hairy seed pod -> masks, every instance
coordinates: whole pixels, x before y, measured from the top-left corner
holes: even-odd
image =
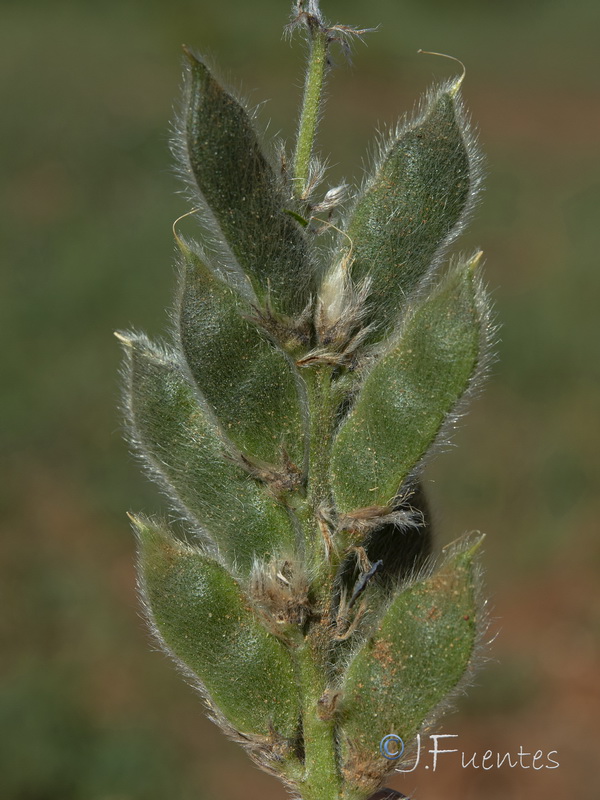
[[[180,305],[178,311],[181,345],[192,376],[229,438],[246,454],[273,465],[281,465],[284,452],[299,468],[303,469],[305,454],[304,424],[299,395],[302,385],[291,359],[249,319],[253,309],[238,293],[210,270],[204,261],[187,247],[182,245],[182,281]]]
[[[469,386],[477,370],[485,319],[473,270],[479,260],[477,256],[470,260],[458,262],[439,286],[407,315],[400,333],[367,376],[352,411],[342,426],[333,446],[332,473],[334,494],[339,509],[345,513],[368,506],[389,506],[393,504],[397,490],[421,462]]]
[[[225,90],[212,74],[206,64],[186,50],[188,64],[183,120],[183,142],[178,149],[182,153],[184,171],[200,193],[200,197],[219,227],[241,270],[249,277],[255,292],[261,301],[269,300],[277,310],[292,315],[301,312],[308,301],[313,285],[308,247],[302,228],[287,211],[293,201],[289,198],[261,146],[248,113],[238,100]]]
[[[270,557],[275,552],[287,551],[294,546],[294,535],[285,511],[233,458],[233,451],[212,419],[207,408],[202,405],[178,363],[178,358],[172,352],[152,346],[146,337],[124,338],[127,361],[128,388],[127,407],[132,441],[151,470],[192,524],[198,527],[233,570],[248,574],[256,558]]]
[[[482,539],[468,539],[432,574],[400,591],[381,615],[374,633],[362,646],[351,661],[340,684],[343,769],[348,782],[364,790],[377,786],[390,769],[390,761],[379,753],[379,744],[387,734],[397,734],[405,742],[410,742],[428,716],[459,684],[468,668],[477,637],[476,594],[473,567],[473,556]]]
[[[384,144],[374,172],[366,181],[349,217],[346,233],[352,244],[352,279],[356,284],[368,278],[370,282],[366,322],[374,324],[368,338],[373,341],[384,337],[399,320],[398,310],[405,307],[406,301],[431,273],[444,249],[461,230],[479,187],[479,156],[463,112],[459,93],[460,79],[431,91],[416,119],[400,127]]]
[[[197,549],[177,541],[165,530],[145,520],[133,518],[139,542],[139,565],[144,596],[158,634],[173,656],[191,671],[219,714],[243,734],[270,738],[273,730],[290,740],[296,736],[299,717],[299,699],[290,655],[286,648],[262,626],[239,585],[224,568]]]

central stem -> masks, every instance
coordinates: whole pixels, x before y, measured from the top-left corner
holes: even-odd
[[[305,375],[310,413],[310,424],[309,445],[310,449],[307,491],[301,514],[305,532],[305,549],[309,573],[322,578],[315,583],[323,590],[327,589],[322,583],[330,571],[330,564],[326,556],[329,547],[323,536],[326,532],[321,529],[320,511],[331,507],[332,501],[330,475],[330,466],[335,407],[335,399],[332,391],[331,380],[333,368],[325,365],[319,365],[306,368]]]
[[[323,504],[331,504],[331,493],[329,473],[334,409],[331,381],[333,367],[321,365],[307,369],[306,379],[311,417],[308,500],[313,513]]]
[[[297,655],[303,691],[303,733],[305,752],[305,770],[301,788],[302,800],[338,800],[340,793],[341,785],[337,762],[335,744],[335,727],[333,719],[328,719],[319,713],[319,701],[326,689],[325,672],[311,639],[307,638],[304,643],[297,651]]]
[[[304,198],[309,182],[310,167],[319,115],[326,68],[329,39],[328,32],[318,17],[306,15],[306,23],[310,47],[308,66],[306,75],[303,99],[294,159],[294,178],[295,190],[298,197]]]

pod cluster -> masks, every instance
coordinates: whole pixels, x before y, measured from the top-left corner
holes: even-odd
[[[264,150],[247,106],[219,83],[204,61],[187,52],[185,93],[177,143],[178,158],[204,231],[204,246],[177,237],[179,277],[174,330],[166,343],[152,342],[143,334],[119,333],[126,355],[124,401],[131,444],[170,500],[173,523],[132,515],[139,546],[139,582],[148,618],[156,637],[202,693],[213,719],[247,748],[256,761],[308,798],[319,743],[329,737],[337,797],[357,800],[376,790],[393,764],[378,748],[384,735],[397,734],[408,745],[470,673],[481,624],[474,558],[481,537],[468,536],[434,559],[429,516],[419,477],[429,455],[444,441],[483,370],[488,334],[487,306],[477,270],[481,253],[445,260],[448,248],[467,221],[479,187],[479,157],[460,102],[460,80],[430,90],[417,113],[385,138],[368,177],[343,208],[324,213],[297,190],[285,164]]]

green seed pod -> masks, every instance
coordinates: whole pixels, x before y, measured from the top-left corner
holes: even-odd
[[[307,242],[301,227],[288,212],[291,202],[262,150],[249,116],[240,103],[215,80],[205,63],[186,51],[189,63],[182,126],[183,140],[178,146],[186,177],[195,181],[203,199],[218,225],[242,272],[248,276],[260,301],[269,303],[277,310],[289,315],[298,315],[308,303],[312,288],[311,264]]]
[[[340,715],[343,773],[350,786],[366,791],[375,789],[393,764],[380,753],[380,744],[384,736],[396,733],[408,746],[426,719],[430,720],[438,705],[455,690],[471,664],[479,626],[473,557],[483,537],[479,535],[465,540],[434,573],[398,593],[380,619],[372,636],[364,643],[351,662],[341,684],[342,697]]]
[[[185,376],[175,355],[153,345],[143,336],[122,336],[128,358],[126,400],[132,441],[143,457],[153,476],[157,477],[191,522],[203,529],[207,538],[215,543],[227,565],[247,575],[255,558],[267,558],[273,554],[294,552],[294,537],[286,512],[265,489],[237,464],[221,433]]]
[[[375,324],[368,340],[382,339],[397,321],[406,299],[435,268],[444,249],[461,230],[479,184],[479,158],[471,135],[466,125],[458,93],[461,81],[455,81],[433,91],[427,96],[422,113],[413,121],[402,127],[387,142],[374,172],[359,195],[347,225],[347,234],[352,243],[352,279],[356,285],[366,278],[370,280],[365,323]],[[345,236],[341,246],[346,247]]]
[[[390,507],[400,486],[414,471],[440,433],[440,429],[455,411],[458,402],[470,386],[480,358],[480,345],[485,328],[479,287],[473,272],[479,260],[479,254],[471,260],[459,262],[440,285],[406,317],[401,333],[367,376],[354,407],[343,424],[334,443],[332,458],[332,481],[336,503],[342,513],[373,506]]]
[[[286,647],[266,630],[252,610],[248,599],[232,576],[220,565],[195,548],[176,540],[167,530],[146,520],[132,518],[138,537],[140,583],[149,616],[159,637],[173,656],[193,674],[218,721],[222,715],[238,733],[268,739],[292,740],[297,736],[300,710],[298,693],[290,654]]]
[[[300,410],[299,388],[303,385],[291,360],[280,348],[270,342],[248,318],[252,310],[243,298],[209,269],[204,261],[182,243],[182,285],[179,312],[179,331],[182,348],[191,372],[204,398],[212,409],[230,440],[245,453],[273,465],[281,465],[289,457],[301,471],[305,458],[304,421]]]

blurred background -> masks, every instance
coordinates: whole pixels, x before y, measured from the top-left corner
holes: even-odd
[[[157,511],[164,506],[157,490],[143,479],[121,440],[118,377],[120,355],[111,331],[132,326],[157,336],[164,331],[173,289],[171,221],[188,209],[171,168],[169,124],[180,83],[180,45],[184,42],[213,57],[227,79],[261,106],[260,118],[269,133],[292,137],[304,63],[302,42],[282,40],[288,0],[101,0],[1,0],[0,9],[2,268],[0,282],[2,462],[0,564],[0,797],[4,800],[281,800],[286,794],[277,782],[259,771],[205,719],[201,703],[154,647],[142,623],[134,587],[134,548],[125,510]],[[600,230],[600,4],[592,0],[475,2],[468,0],[321,0],[330,21],[380,29],[355,46],[351,65],[338,53],[319,142],[331,159],[330,181],[360,179],[372,134],[411,108],[430,82],[457,74],[454,63],[415,52],[420,48],[454,54],[468,65],[464,93],[488,161],[484,201],[458,247],[485,249],[487,278],[501,328],[492,378],[447,452],[428,470],[427,479],[442,544],[475,527],[488,533],[483,559],[491,611],[489,662],[455,714],[445,717],[439,731],[458,735],[449,745],[471,754],[557,751],[558,769],[462,769],[454,756],[442,756],[435,775],[423,765],[389,784],[420,800],[594,800],[600,795],[598,718],[600,714],[599,376]]]

